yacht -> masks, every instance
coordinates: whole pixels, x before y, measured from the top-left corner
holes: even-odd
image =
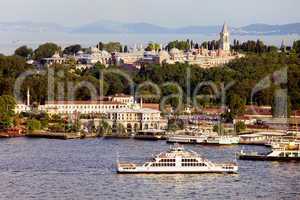
[[[206,159],[201,157],[200,155],[195,152],[191,151],[187,151],[181,146],[176,144],[172,147],[166,152],[163,152],[153,157],[151,161],[146,163],[142,165],[131,163],[123,163],[117,162],[117,172],[120,173],[238,173],[238,168],[237,164],[233,163],[224,163],[220,164],[214,163]]]
[[[293,142],[287,145],[285,144],[278,144],[274,146],[276,147],[272,149],[272,151],[266,154],[260,154],[256,152],[246,153],[242,150],[238,155],[239,159],[244,160],[252,160],[271,161],[300,161],[300,145]]]

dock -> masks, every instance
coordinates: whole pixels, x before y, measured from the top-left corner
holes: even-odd
[[[71,139],[80,139],[82,138],[82,134],[80,133],[61,133],[45,132],[31,132],[33,133],[28,133],[27,132],[26,137],[33,138],[39,138],[56,139],[68,140]]]

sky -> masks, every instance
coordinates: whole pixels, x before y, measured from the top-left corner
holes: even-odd
[[[300,0],[0,0],[0,22],[26,21],[39,22],[52,22],[67,26],[76,26],[91,23],[102,20],[109,20],[125,22],[146,22],[164,26],[177,27],[187,25],[217,25],[221,24],[225,21],[234,26],[241,26],[254,23],[283,24],[287,23],[300,22],[300,14],[299,10],[300,4]]]

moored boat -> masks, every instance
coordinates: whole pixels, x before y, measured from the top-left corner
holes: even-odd
[[[134,139],[143,140],[162,140],[166,139],[165,132],[164,130],[160,130],[151,129],[147,130],[140,131],[136,134],[134,135]]]
[[[117,172],[120,173],[238,173],[238,165],[234,163],[222,163],[220,164],[212,162],[202,157],[198,154],[192,151],[186,151],[182,146],[176,145],[169,150],[169,151],[161,153],[153,157],[152,161],[147,162],[141,165],[133,163],[123,163],[117,162]]]
[[[209,137],[201,143],[199,144],[208,145],[235,145],[239,144],[239,139],[238,137],[230,136],[217,136],[213,137]]]
[[[198,144],[203,142],[207,137],[208,136],[192,136],[180,135],[182,136],[178,135],[180,136],[172,136],[167,138],[167,143],[171,143],[176,144],[176,143],[183,144]]]
[[[298,144],[291,143],[287,145],[284,145],[284,147],[276,148],[275,148],[270,152],[266,154],[260,154],[256,152],[246,153],[242,150],[238,155],[239,159],[244,160],[249,160],[268,161],[300,161],[300,145]]]

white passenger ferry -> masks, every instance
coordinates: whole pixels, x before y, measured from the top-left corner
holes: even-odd
[[[170,148],[170,150],[166,152],[158,154],[157,156],[153,157],[152,161],[146,163],[142,165],[131,163],[123,163],[117,162],[117,172],[120,173],[237,173],[238,169],[237,164],[233,163],[229,163],[217,164],[203,158],[198,154],[192,151],[186,151],[182,146],[176,145],[174,147]]]

